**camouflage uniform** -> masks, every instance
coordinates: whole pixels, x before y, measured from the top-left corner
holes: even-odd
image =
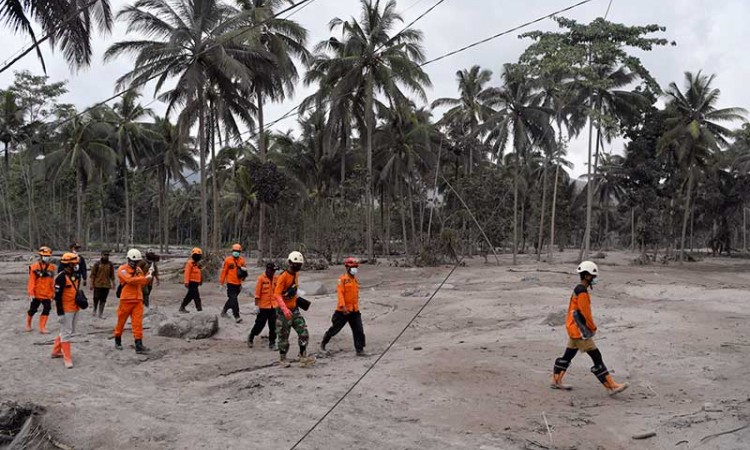
[[[305,353],[309,339],[309,335],[306,323],[304,318],[301,314],[299,308],[295,308],[291,311],[292,315],[291,320],[287,320],[280,308],[276,308],[276,326],[278,334],[277,340],[277,344],[280,354],[285,355],[289,349],[289,336],[293,327],[298,336],[298,341],[301,355]]]

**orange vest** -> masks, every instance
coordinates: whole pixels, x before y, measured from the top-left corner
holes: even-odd
[[[274,291],[274,299],[276,303],[274,306],[277,306],[279,301],[283,300],[288,309],[292,310],[296,308],[298,295],[296,293],[292,296],[288,298],[284,298],[283,293],[293,286],[298,288],[298,274],[292,274],[285,270],[277,279]]]
[[[234,258],[234,257],[230,255],[225,259],[219,280],[220,284],[224,284],[224,283],[236,285],[241,285],[242,281],[239,277],[237,271],[238,267],[245,267],[245,261],[243,257]]]
[[[339,278],[337,286],[338,300],[336,311],[343,311],[345,305],[349,312],[355,312],[359,311],[359,289],[357,277],[351,276],[348,273],[343,275]]]
[[[190,282],[202,283],[202,274],[200,266],[196,262],[191,259],[188,259],[184,271],[184,284],[188,284]]]
[[[273,280],[270,280],[264,272],[258,278],[256,284],[254,297],[259,300],[258,307],[262,309],[270,309],[274,308],[273,300],[274,296],[274,290],[279,276],[273,276]]]
[[[56,266],[52,264],[46,263],[40,261],[30,266],[29,273],[29,277],[27,287],[28,295],[36,299],[43,300],[51,300],[54,295],[54,284],[56,272]]]
[[[120,297],[120,302],[128,302],[143,301],[143,286],[148,285],[149,281],[139,268],[132,269],[128,264],[124,264],[119,267],[117,272],[118,274],[119,282],[122,286]]]
[[[566,328],[570,338],[575,339],[581,339],[582,335],[574,319],[573,314],[576,310],[580,311],[585,319],[587,327],[594,333],[597,329],[597,328],[594,322],[591,310],[590,296],[586,288],[582,285],[578,285],[575,289],[570,300],[566,321]]]
[[[80,280],[78,279],[73,280],[64,272],[60,272],[55,280],[55,301],[62,303],[62,311],[65,313],[71,313],[78,312],[79,308],[75,301],[78,289],[80,286]],[[58,312],[60,311],[59,305],[57,308]]]

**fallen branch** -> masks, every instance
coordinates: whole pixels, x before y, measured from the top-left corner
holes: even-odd
[[[239,373],[247,372],[251,372],[267,368],[273,367],[278,364],[274,362],[269,364],[257,366],[253,366],[246,368],[238,369],[217,375],[223,377]]]
[[[646,433],[634,435],[633,434],[632,439],[637,440],[642,440],[650,438],[656,436],[656,432],[648,432]]]
[[[538,447],[549,450],[550,448],[538,442],[527,438],[526,441]]]
[[[524,273],[534,273],[541,272],[550,273],[554,273],[566,275],[571,275],[571,272],[553,270],[547,269],[523,270],[522,270],[510,268],[506,270],[509,272]]]
[[[542,414],[547,430],[549,436],[550,442],[550,448],[554,448],[553,440],[551,430],[548,422],[546,416],[545,412],[543,410]]]
[[[722,432],[713,434],[704,437],[699,441],[702,443],[719,436],[730,434],[740,431],[750,426],[750,423],[746,423],[746,424],[738,428]]]

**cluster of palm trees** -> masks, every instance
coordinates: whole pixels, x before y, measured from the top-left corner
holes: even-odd
[[[626,46],[650,50],[667,42],[649,35],[662,30],[659,26],[627,27],[599,19],[587,25],[560,18],[561,33],[528,33],[533,42],[517,63],[505,64],[498,79],[480,65],[456,72],[459,96],[428,102],[423,33],[403,24],[395,1],[361,0],[360,18],[330,20],[331,37],[309,48],[306,29],[280,12],[293,2],[278,0],[138,0],[111,17],[108,1],[96,0],[92,11],[105,31],[114,19],[127,23],[131,39],[111,45],[104,60],[131,61],[133,68],[117,81],[117,88],[127,91],[113,107],[99,106],[78,113],[52,101],[62,126],[32,123],[9,89],[4,96],[0,138],[6,145],[3,192],[4,240],[13,247],[20,235],[13,224],[27,223],[29,232],[25,242],[31,248],[39,239],[63,239],[55,222],[32,219],[41,202],[59,217],[74,217],[75,230],[65,230],[81,239],[123,243],[148,240],[162,246],[192,242],[217,250],[227,241],[256,242],[261,254],[277,254],[290,245],[301,245],[334,258],[348,251],[369,255],[399,253],[423,258],[431,252],[493,252],[500,247],[510,248],[514,259],[531,246],[540,260],[545,247],[550,259],[555,245],[580,245],[582,258],[593,248],[626,243],[645,249],[652,244],[685,249],[689,223],[709,241],[717,242],[745,218],[743,205],[750,192],[739,192],[750,163],[747,127],[733,132],[721,124],[744,119],[744,109],[719,109],[713,77],[688,73],[684,90],[673,83],[664,93]],[[270,132],[265,106],[292,97],[299,81],[317,89],[298,106],[296,130]],[[579,137],[588,139],[589,171],[578,184],[568,177],[567,143]],[[29,212],[14,217],[13,176],[27,177]],[[710,195],[727,200],[727,190],[737,193],[731,218],[718,218]],[[139,101],[146,88],[166,107],[166,117],[158,117]],[[624,156],[605,153],[605,143],[624,134],[629,140]],[[83,40],[69,58],[75,64],[88,62]],[[1,17],[14,28],[25,29],[24,21],[5,11]],[[90,39],[91,21],[78,10],[77,20],[89,27],[78,39]],[[654,107],[660,95],[668,100],[664,109]],[[69,46],[69,39],[58,38],[52,45]],[[36,8],[27,16],[45,22]],[[74,185],[75,199],[65,194]]]

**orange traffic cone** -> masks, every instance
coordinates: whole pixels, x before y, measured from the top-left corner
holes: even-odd
[[[55,339],[51,355],[52,358],[59,358],[63,357],[63,355],[61,345],[61,337],[58,335]]]
[[[45,315],[41,315],[40,317],[39,324],[39,330],[41,334],[47,334],[50,332],[46,329],[46,325],[49,316]]]
[[[26,318],[26,320],[25,331],[28,332],[32,331],[32,316],[27,313]]]

